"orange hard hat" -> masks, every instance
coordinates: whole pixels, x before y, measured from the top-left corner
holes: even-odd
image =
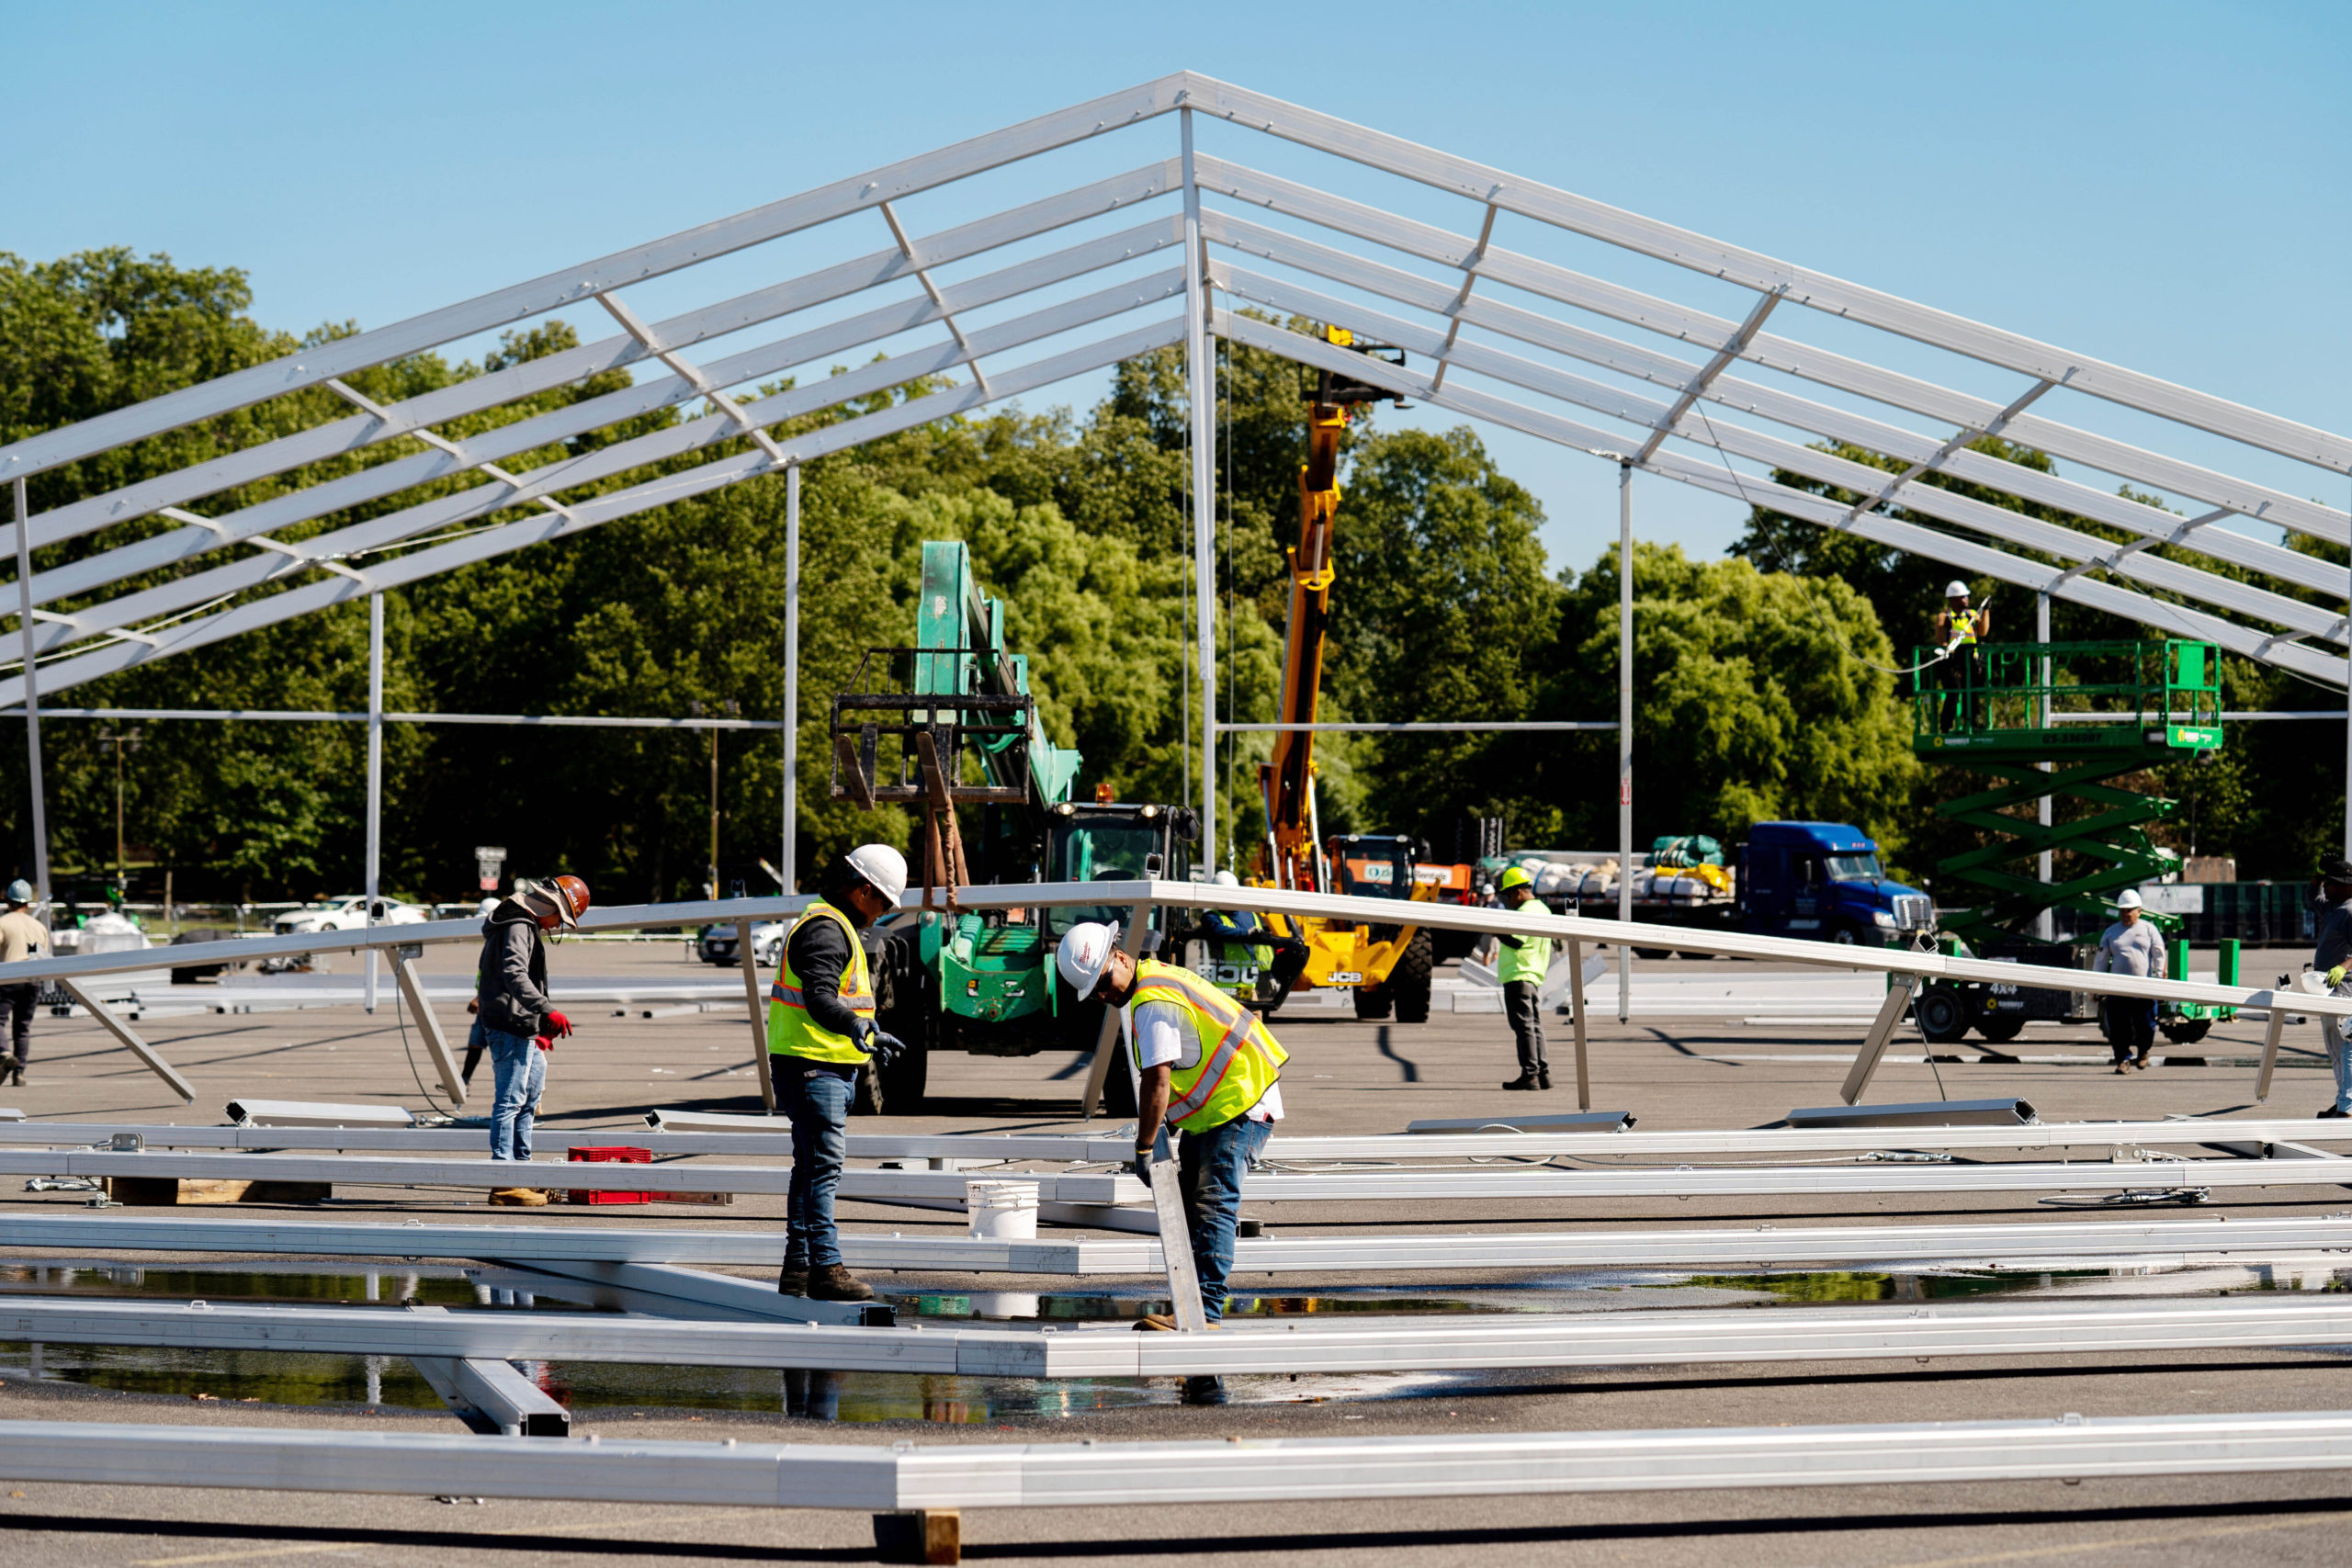
[[[544,890],[555,904],[561,923],[568,928],[576,928],[581,916],[587,912],[592,903],[590,891],[585,882],[576,876],[565,874],[551,878],[544,886]]]

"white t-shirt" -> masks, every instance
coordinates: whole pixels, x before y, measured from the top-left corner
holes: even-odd
[[[1132,1006],[1123,1011],[1123,1030],[1135,1046],[1135,1059],[1142,1070],[1163,1065],[1188,1066],[1199,1062],[1202,1049],[1194,1019],[1188,1010],[1170,1002],[1143,1002]],[[1245,1112],[1247,1119],[1263,1122],[1280,1121],[1283,1115],[1279,1081],[1270,1085],[1257,1104]]]

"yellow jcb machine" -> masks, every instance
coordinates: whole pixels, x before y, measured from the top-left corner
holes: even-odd
[[[1435,898],[1440,891],[1419,876],[1418,841],[1391,834],[1321,837],[1317,812],[1313,730],[1288,728],[1276,731],[1270,761],[1261,766],[1261,783],[1269,828],[1260,886],[1410,901]],[[1332,371],[1319,371],[1303,395],[1307,405],[1307,457],[1300,477],[1300,539],[1290,554],[1292,575],[1280,719],[1285,727],[1317,723],[1332,582],[1337,463],[1351,405],[1397,398],[1387,389]],[[1419,1022],[1428,1018],[1434,956],[1430,931],[1402,922],[1362,925],[1271,915],[1267,922],[1277,933],[1300,935],[1307,944],[1307,962],[1293,987],[1351,990],[1357,1017]],[[1329,343],[1402,364],[1402,352],[1355,338],[1345,328],[1325,327]],[[1280,1007],[1283,995],[1264,998],[1267,1011]]]

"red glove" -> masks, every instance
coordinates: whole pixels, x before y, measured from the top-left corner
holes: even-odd
[[[551,1010],[545,1015],[544,1022],[549,1037],[564,1037],[573,1033],[573,1027],[566,1016],[560,1011]]]
[[[553,1041],[547,1035],[537,1035],[533,1037],[535,1045],[543,1052],[551,1052],[553,1047]]]

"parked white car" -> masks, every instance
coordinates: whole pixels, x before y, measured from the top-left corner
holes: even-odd
[[[361,930],[368,926],[367,897],[363,895],[351,895],[280,915],[272,925],[276,934],[285,935]],[[384,897],[379,900],[384,910],[376,924],[424,923],[430,917],[425,908]]]
[[[727,967],[738,964],[738,940],[734,924],[707,925],[699,934],[698,952],[704,962]],[[752,932],[754,963],[761,967],[775,967],[779,964],[788,927],[782,921],[763,921],[752,924]]]

